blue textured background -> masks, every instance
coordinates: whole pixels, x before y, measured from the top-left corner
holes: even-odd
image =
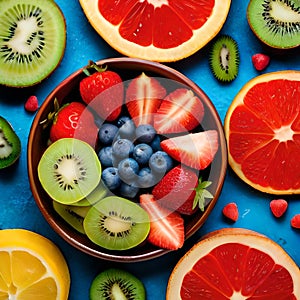
[[[0,228],[24,228],[35,231],[49,238],[59,246],[65,256],[70,268],[72,281],[69,300],[79,300],[88,299],[88,292],[91,281],[97,273],[109,266],[116,266],[115,263],[102,261],[84,254],[73,248],[63,240],[52,230],[39,211],[32,196],[28,182],[26,160],[27,137],[35,114],[27,113],[24,109],[24,101],[32,94],[36,95],[41,103],[58,83],[77,69],[87,64],[89,60],[99,60],[105,58],[121,56],[108,46],[89,24],[82,11],[78,1],[70,1],[56,0],[65,15],[67,26],[67,45],[65,55],[59,67],[51,77],[36,87],[19,90],[0,87],[0,114],[11,122],[22,143],[22,151],[20,160],[12,169],[0,171]],[[119,266],[132,272],[141,278],[146,288],[149,300],[156,300],[165,299],[165,292],[169,275],[179,258],[205,233],[224,227],[242,227],[255,230],[266,235],[280,244],[296,262],[300,267],[300,231],[291,228],[290,221],[293,215],[300,212],[300,196],[295,196],[289,200],[288,210],[282,218],[277,219],[272,216],[269,207],[269,201],[276,197],[258,192],[249,187],[238,179],[229,168],[221,195],[212,213],[205,224],[194,237],[188,240],[184,248],[176,252],[148,262],[125,264]],[[259,52],[265,52],[271,55],[271,63],[263,73],[286,69],[300,69],[300,60],[299,49],[288,55],[278,55],[266,49],[253,35],[246,20],[246,9],[248,1],[233,0],[228,18],[221,32],[232,36],[238,42],[240,53],[240,71],[236,80],[230,84],[222,85],[215,80],[208,67],[208,47],[204,48],[194,55],[179,62],[170,64],[170,66],[180,71],[199,85],[210,98],[216,107],[223,121],[229,105],[236,94],[248,80],[260,74],[253,67],[251,61],[252,54]],[[238,205],[240,213],[240,218],[236,223],[232,224],[226,221],[222,216],[221,210],[225,204],[234,200]]]

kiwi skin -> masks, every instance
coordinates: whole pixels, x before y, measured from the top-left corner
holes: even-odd
[[[300,33],[299,29],[300,17],[300,10],[299,1],[297,5],[294,0],[272,0],[274,1],[266,0],[263,1],[259,0],[251,0],[247,7],[247,20],[250,27],[255,36],[265,45],[271,48],[282,50],[296,48],[300,46]],[[280,19],[280,12],[282,9],[282,15],[285,15],[285,19]],[[285,20],[290,17],[289,21]]]
[[[235,40],[231,36],[227,35],[219,35],[214,41],[211,47],[210,51],[209,62],[210,68],[213,74],[216,79],[222,82],[231,82],[237,77],[239,69],[239,53],[238,46]]]
[[[146,300],[146,292],[143,283],[135,276],[127,271],[120,269],[114,268],[110,268],[99,273],[94,279],[91,284],[89,293],[90,295],[90,300],[100,300],[119,299]]]

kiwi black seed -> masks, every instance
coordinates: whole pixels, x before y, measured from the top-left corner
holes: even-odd
[[[142,243],[148,235],[150,228],[150,220],[147,212],[136,203],[120,197],[114,196],[110,196],[101,200],[90,208],[86,216],[83,224],[85,232],[89,239],[96,244],[106,249],[113,250],[126,250],[134,247]]]
[[[90,289],[90,300],[114,300],[118,299],[137,300],[146,300],[146,293],[145,288],[141,280],[131,273],[127,271],[120,269],[114,268],[110,268],[99,273],[94,279],[91,284]]]
[[[247,10],[247,18],[251,29],[256,36],[265,44],[273,48],[284,49],[294,48],[300,45],[300,4],[299,0],[251,0],[248,5]]]
[[[96,153],[90,145],[80,140],[72,138],[64,138],[58,140],[50,145],[43,154],[38,165],[38,175],[41,185],[51,198],[56,201],[63,204],[73,204],[81,200],[86,197],[97,187],[100,182],[101,176],[101,166]]]
[[[11,165],[17,161],[20,155],[21,151],[21,143],[19,138],[12,127],[10,123],[4,118],[0,116],[0,169],[3,169]]]
[[[83,220],[87,213],[90,208],[90,206],[84,206],[80,207],[78,206],[66,205],[53,201],[53,207],[54,209],[71,227],[75,229],[79,232],[83,234],[85,234],[85,232],[83,226]]]
[[[231,82],[237,77],[239,68],[239,51],[238,46],[235,40],[231,36],[227,35],[220,35],[213,43],[211,49],[210,48],[209,64],[215,78],[222,82]]]
[[[66,42],[66,26],[64,17],[61,10],[53,0],[10,0],[8,1],[0,1],[0,84],[15,87],[22,87],[31,86],[40,82],[51,74],[59,64],[64,54]]]

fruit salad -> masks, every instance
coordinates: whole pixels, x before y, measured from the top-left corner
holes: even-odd
[[[128,80],[122,78],[123,74],[91,62],[84,71],[84,75],[77,86],[76,97],[66,97],[63,104],[59,105],[59,99],[53,99],[54,110],[41,124],[48,135],[48,146],[40,159],[38,167],[38,175],[41,184],[52,200],[54,209],[68,224],[102,248],[119,251],[139,247],[146,242],[156,247],[171,250],[181,248],[185,239],[185,223],[187,218],[199,211],[203,212],[208,203],[214,198],[214,192],[209,179],[211,165],[219,149],[219,136],[216,129],[203,127],[203,121],[206,116],[206,108],[199,96],[190,88],[172,80],[153,76],[150,72],[140,72]]]

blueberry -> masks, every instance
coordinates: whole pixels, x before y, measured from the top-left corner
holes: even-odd
[[[112,154],[120,158],[126,158],[130,156],[133,152],[134,146],[132,142],[130,140],[126,139],[119,139],[115,141],[112,146]]]
[[[137,186],[125,183],[126,182],[122,182],[119,190],[120,194],[124,197],[129,198],[134,198],[137,194],[139,192],[139,188]]]
[[[146,143],[142,143],[136,145],[133,150],[133,158],[137,161],[139,165],[146,165],[148,162],[153,152],[152,148],[147,144]]]
[[[104,123],[100,128],[98,133],[99,139],[100,142],[104,145],[111,145],[114,139],[118,132],[118,127],[112,124],[108,123]]]
[[[162,151],[156,151],[158,152],[153,153],[149,160],[149,165],[152,171],[160,174],[168,172],[172,167],[173,165],[173,161],[172,159],[166,152]]]
[[[99,151],[98,156],[101,163],[102,167],[109,167],[113,166],[113,159],[112,152],[112,148],[111,146],[108,146],[104,147]]]
[[[132,158],[126,158],[122,160],[121,160],[119,164],[118,165],[118,170],[120,178],[127,183],[133,182],[133,181],[137,179],[137,175],[139,171],[139,166],[137,162]]]
[[[118,173],[118,169],[114,167],[107,167],[109,168],[105,168],[102,172],[102,174],[101,176],[104,183],[107,187],[110,190],[114,190],[118,188],[121,184],[121,180]]]
[[[139,142],[146,143],[151,143],[152,139],[153,140],[156,135],[156,131],[153,127],[152,125],[148,124],[141,124],[143,125],[139,125],[136,129],[136,137]]]
[[[135,131],[136,129],[134,123],[130,118],[126,116],[122,116],[118,121],[117,124],[119,128],[119,135],[123,138],[131,139],[133,140],[135,136]]]
[[[150,145],[153,150],[153,152],[159,151],[163,150],[162,149],[160,145],[161,139],[159,135],[156,135],[150,144]]]
[[[155,177],[151,171],[152,170],[148,167],[145,167],[141,169],[138,174],[137,186],[141,187],[142,188],[147,188],[151,187],[155,185],[156,181]]]

